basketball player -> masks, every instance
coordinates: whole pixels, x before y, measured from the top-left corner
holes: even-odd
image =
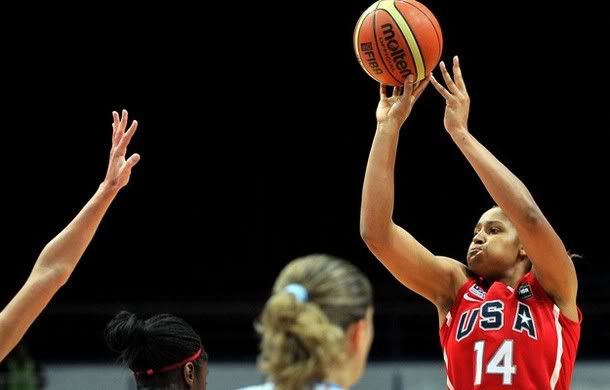
[[[432,76],[431,81],[446,101],[444,125],[452,139],[474,169],[497,205],[484,213],[475,225],[474,234],[467,253],[467,266],[453,259],[433,254],[406,231],[392,222],[394,195],[394,168],[399,131],[428,80],[415,87],[407,81],[404,86],[404,93],[386,97],[382,90],[377,112],[377,127],[365,175],[361,211],[361,235],[372,252],[402,284],[432,302],[438,309],[440,336],[448,375],[447,382],[448,389],[569,389],[580,332],[581,315],[576,303],[577,279],[574,265],[562,242],[522,182],[470,134],[467,124],[470,102],[456,56],[453,61],[453,79],[442,62],[440,68],[447,87],[443,87]],[[442,230],[442,220],[449,216],[438,215],[438,224]]]
[[[112,146],[106,176],[93,196],[67,227],[48,243],[40,254],[29,277],[21,289],[0,314],[0,360],[1,362],[21,339],[29,327],[49,302],[60,287],[66,283],[88,245],[108,208],[118,193],[129,181],[131,170],[141,157],[137,153],[126,159],[126,149],[137,128],[137,122],[133,121],[127,132],[128,114],[124,109],[120,118],[117,112],[113,112],[113,129]]]
[[[355,266],[343,260],[325,255],[311,255],[291,261],[281,272],[274,285],[272,294],[265,305],[256,327],[262,338],[258,366],[268,376],[269,382],[261,386],[248,387],[243,390],[299,390],[303,389],[322,390],[336,390],[347,389],[357,382],[363,373],[373,337],[373,313],[372,289],[369,281]]]
[[[139,318],[134,314],[123,310],[114,317],[108,324],[105,331],[106,341],[111,350],[120,353],[121,361],[134,372],[137,389],[160,390],[184,390],[188,389],[205,390],[207,386],[207,378],[208,370],[207,363],[208,357],[202,345],[200,336],[183,320],[170,314],[158,314],[144,320]]]

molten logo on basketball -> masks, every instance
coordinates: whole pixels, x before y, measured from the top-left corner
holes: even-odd
[[[413,73],[409,68],[408,70],[408,65],[405,59],[405,52],[400,46],[399,42],[395,38],[395,33],[392,24],[386,23],[381,26],[384,38],[383,39],[385,42],[385,47],[389,52],[390,56],[392,57],[392,61],[402,76],[406,78],[409,75]],[[381,43],[384,44],[380,39]]]

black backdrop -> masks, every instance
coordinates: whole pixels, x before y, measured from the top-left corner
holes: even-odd
[[[257,351],[251,323],[280,268],[292,258],[312,252],[327,252],[352,260],[370,276],[376,289],[378,331],[372,358],[440,358],[435,308],[397,283],[364,247],[358,232],[360,189],[374,128],[378,86],[359,68],[351,44],[353,27],[368,1],[314,3],[227,3],[92,9],[59,7],[6,11],[14,25],[2,27],[5,44],[2,85],[3,149],[3,247],[0,298],[7,303],[26,278],[40,249],[84,204],[103,177],[110,140],[111,110],[125,108],[141,123],[131,149],[143,155],[130,184],[117,199],[71,279],[31,329],[25,340],[36,356],[48,360],[93,360],[110,358],[101,337],[104,324],[121,306],[144,312],[167,310],[184,316],[198,328],[213,360],[252,359]],[[525,182],[570,249],[585,256],[576,263],[580,281],[579,301],[585,313],[580,358],[607,357],[608,334],[603,323],[609,319],[605,248],[607,230],[606,149],[607,74],[601,56],[608,39],[603,37],[600,7],[586,1],[567,6],[443,1],[426,1],[441,23],[445,40],[443,59],[459,54],[472,101],[470,130]],[[442,127],[443,101],[431,87],[422,96],[402,133],[398,156],[395,218],[434,252],[462,259],[478,216],[493,203]]]

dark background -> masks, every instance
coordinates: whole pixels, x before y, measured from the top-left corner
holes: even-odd
[[[145,313],[169,311],[183,316],[199,330],[212,360],[254,359],[258,347],[251,323],[261,307],[279,270],[292,258],[313,252],[326,252],[352,260],[371,278],[376,289],[376,336],[371,359],[440,359],[436,312],[431,304],[402,287],[370,254],[358,235],[361,184],[374,131],[378,88],[357,63],[350,40],[357,18],[371,1],[340,2],[208,3],[187,6],[179,3],[130,9],[121,6],[93,9],[58,6],[5,12],[2,84],[2,241],[1,302],[8,302],[27,277],[40,250],[78,212],[104,177],[110,143],[111,111],[126,108],[141,126],[129,149],[143,155],[128,187],[120,194],[70,280],[28,332],[25,340],[34,355],[47,361],[88,361],[112,359],[101,338],[105,324],[121,307]],[[525,182],[569,249],[584,256],[576,264],[579,276],[579,303],[585,313],[579,358],[608,358],[610,306],[608,302],[606,151],[608,74],[603,52],[608,45],[600,6],[590,0],[568,5],[515,3],[486,4],[438,0],[424,2],[438,18],[444,34],[444,61],[459,53],[471,100],[470,130]],[[397,164],[395,220],[435,253],[463,259],[476,219],[494,203],[442,127],[443,101],[431,87],[423,94],[402,132]]]

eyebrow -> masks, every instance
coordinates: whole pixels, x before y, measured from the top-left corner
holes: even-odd
[[[490,225],[497,224],[504,225],[505,223],[499,220],[489,220],[484,223],[486,225]],[[475,226],[475,229],[481,226],[482,225],[481,223],[477,223]]]

